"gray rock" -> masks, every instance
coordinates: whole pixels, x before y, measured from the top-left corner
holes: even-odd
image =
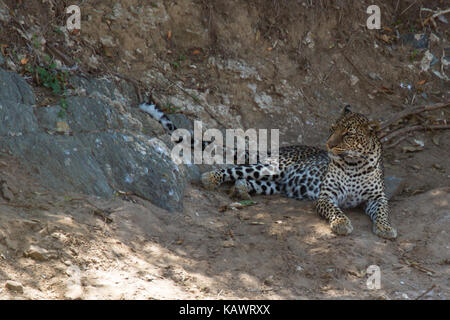
[[[33,112],[33,107],[27,104],[20,103],[21,98],[13,96],[18,93],[16,92],[10,95],[6,94],[3,97],[0,86],[0,122],[3,124],[0,127],[0,136],[19,136],[30,133],[34,133],[38,131],[38,125],[37,120]],[[12,95],[16,100],[9,99]],[[0,85],[1,87],[1,79],[0,80]],[[0,76],[1,77],[1,71]]]
[[[9,23],[11,19],[9,7],[3,2],[5,1],[0,0],[0,21],[4,22],[5,23]]]
[[[110,187],[104,174],[95,158],[92,155],[90,146],[84,146],[77,136],[55,136],[41,133],[19,137],[4,138],[0,143],[5,146],[14,156],[22,160],[23,165],[28,171],[37,175],[41,183],[46,186],[61,191],[76,191],[88,194],[92,194],[109,197],[113,195],[114,190]]]
[[[124,97],[128,97],[135,105],[138,101],[134,86],[128,82],[124,81],[125,80],[118,81],[118,84],[108,79],[88,79],[78,76],[73,76],[69,78],[69,83],[73,88],[86,90],[86,94],[89,96],[97,93],[104,96],[108,97],[112,100],[118,100],[117,93],[121,93]]]
[[[61,109],[60,105],[43,108],[37,108],[36,113],[40,127],[51,130],[56,128],[55,126],[57,121],[65,120],[73,133],[91,132],[101,130],[105,130],[109,128],[119,129],[119,123],[118,114],[103,102],[97,100],[89,97],[79,97],[75,96],[66,98],[67,107],[66,112],[66,116],[62,118],[57,117]]]
[[[47,250],[37,246],[33,245],[31,245],[25,252],[25,256],[30,258],[34,260],[40,261],[44,261],[48,260],[48,252]]]
[[[13,102],[26,104],[31,105],[35,105],[35,96],[30,85],[19,75],[15,73],[6,71],[0,68],[0,101],[8,100]]]
[[[36,101],[30,86],[20,76],[0,70],[0,118],[2,122],[0,129],[0,149],[8,152],[20,160],[23,166],[32,174],[38,177],[43,185],[61,192],[73,191],[107,197],[111,197],[119,190],[133,193],[171,211],[181,210],[184,190],[187,180],[198,179],[199,173],[197,166],[176,165],[171,159],[168,147],[159,139],[143,134],[137,130],[143,126],[133,115],[145,121],[145,117],[128,102],[136,99],[134,87],[124,82],[116,86],[113,82],[105,80],[89,80],[75,76],[70,80],[73,86],[83,89],[87,96],[73,96],[66,98],[67,106],[63,118],[59,112],[63,109],[59,105],[37,108],[32,106]],[[179,127],[193,127],[188,119],[182,115],[171,116]],[[117,110],[111,101],[118,103],[121,109]],[[59,127],[62,123],[67,129],[61,131]],[[150,132],[157,132],[158,128],[150,128]],[[57,135],[53,133],[65,133],[68,135]],[[161,126],[154,121],[154,126]]]
[[[105,132],[106,133],[80,135],[83,144],[92,146],[91,151],[95,159],[103,165],[103,169],[108,180],[115,190],[129,191],[153,202],[159,206],[171,211],[182,209],[182,200],[186,179],[182,172],[170,157],[170,152],[164,143],[158,139],[129,133],[127,134],[115,131]]]
[[[427,34],[420,34],[408,33],[400,36],[400,41],[401,39],[402,44],[411,46],[416,49],[424,49],[428,48],[429,40],[429,38]]]
[[[1,182],[1,184],[0,191],[3,198],[9,201],[13,200],[14,199],[14,195],[9,188],[6,182]]]
[[[367,73],[370,79],[371,78],[373,80],[382,80],[381,76],[377,73],[373,72],[369,72]]]
[[[388,199],[392,199],[396,195],[400,194],[404,187],[404,179],[396,177],[397,176],[388,176],[390,177],[385,177],[385,190],[386,196]]]
[[[7,280],[5,284],[5,288],[6,288],[9,290],[19,293],[23,293],[23,285],[19,282],[11,280]]]

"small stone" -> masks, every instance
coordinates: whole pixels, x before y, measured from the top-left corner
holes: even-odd
[[[386,197],[389,199],[398,194],[403,190],[404,186],[404,179],[396,177],[397,176],[390,176],[385,178],[385,189]]]
[[[404,242],[400,244],[400,248],[406,252],[410,252],[411,251],[415,248],[415,244],[411,242]]]
[[[356,85],[359,81],[359,78],[357,76],[353,75],[350,76],[350,80],[351,86],[352,86]]]
[[[111,48],[116,46],[116,44],[112,36],[108,35],[105,36],[100,38],[100,42],[101,42],[103,46]]]
[[[6,281],[5,286],[8,290],[15,291],[13,292],[23,293],[23,285],[19,282],[11,280],[7,280],[9,281]]]
[[[274,281],[274,276],[272,275],[268,277],[264,280],[264,284],[268,286],[269,286],[273,285]]]
[[[44,261],[48,260],[48,252],[47,250],[34,245],[31,245],[27,251],[25,252],[25,256],[33,259],[39,261]]]
[[[429,67],[430,69],[431,64],[433,61],[433,59],[436,59],[432,53],[428,50],[427,50],[424,55],[420,63],[421,70],[424,71],[428,71]]]
[[[440,40],[440,38],[436,35],[433,33],[431,33],[429,39],[430,37],[430,41],[433,42],[439,42]]]
[[[303,41],[304,44],[308,46],[309,49],[314,49],[315,45],[315,44],[312,33],[310,32],[312,31],[309,31],[306,36],[306,37]]]
[[[234,247],[235,245],[234,241],[230,240],[226,240],[225,242],[224,240],[223,247],[226,248]]]
[[[0,189],[3,198],[9,201],[13,200],[14,199],[14,195],[13,194],[9,188],[6,182],[3,182],[1,186],[1,191]]]
[[[427,34],[415,34],[414,37],[414,42],[413,44],[414,48],[419,49],[426,49],[428,46],[428,38]]]
[[[377,73],[373,72],[368,72],[369,79],[370,77],[373,80],[382,80],[381,76]]]
[[[64,121],[57,121],[56,124],[56,132],[61,133],[67,134],[70,133],[71,130],[69,125]]]
[[[67,268],[66,273],[69,277],[66,282],[66,291],[64,295],[65,299],[75,300],[82,299],[83,291],[83,289],[81,283],[81,271],[78,267],[74,265],[71,265]]]
[[[408,33],[400,36],[400,39],[403,45],[409,45],[416,49],[424,49],[428,48],[428,44],[429,40],[428,36],[425,34],[418,34]]]

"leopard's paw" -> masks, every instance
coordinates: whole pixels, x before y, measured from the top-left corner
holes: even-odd
[[[373,232],[378,236],[387,239],[393,239],[397,238],[397,230],[388,224],[374,223],[373,228]]]
[[[353,230],[353,227],[349,218],[345,217],[341,217],[337,218],[330,223],[330,226],[333,232],[339,235],[346,235],[350,234]]]
[[[215,171],[209,171],[211,172],[206,172],[202,174],[201,179],[202,184],[204,187],[205,188],[209,190],[213,190],[218,187],[221,183],[221,178],[220,174]]]
[[[247,184],[247,183],[245,180],[241,179],[242,180],[237,180],[231,190],[231,195],[243,200],[250,200],[251,198],[249,194],[249,190]]]

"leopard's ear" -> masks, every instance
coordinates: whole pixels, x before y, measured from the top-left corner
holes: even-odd
[[[343,109],[342,114],[344,115],[351,112],[351,107],[350,105],[346,105]]]
[[[369,121],[366,125],[366,126],[369,130],[371,132],[377,132],[379,130],[379,126],[380,126],[379,122],[375,121]]]

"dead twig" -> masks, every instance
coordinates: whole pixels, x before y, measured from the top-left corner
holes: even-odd
[[[356,66],[346,54],[342,53],[343,56],[352,67],[356,70],[363,80],[371,86],[377,88],[377,86],[375,85],[367,79],[366,78],[366,77]]]
[[[108,216],[114,211],[110,209],[103,209],[93,204],[88,200],[86,198],[86,204],[87,204],[94,208],[93,209],[92,213],[97,216],[98,216],[103,219],[106,223],[110,223],[113,222],[113,219]]]
[[[55,55],[59,56],[68,67],[72,67],[76,64],[75,63],[72,59],[55,47],[48,43],[46,43],[46,45],[47,49]]]
[[[436,272],[423,266],[418,263],[414,261],[410,261],[404,258],[404,262],[410,267],[412,267],[426,274],[431,276],[435,275]]]
[[[450,129],[450,124],[446,124],[448,125],[418,125],[407,127],[394,131],[391,133],[386,135],[380,136],[379,137],[383,143],[390,141],[395,137],[403,135],[409,133],[413,131],[434,130],[441,130]]]
[[[399,16],[400,16],[406,12],[408,10],[414,5],[416,4],[417,0],[415,1],[400,13]]]
[[[50,210],[48,209],[50,208],[43,205],[24,204],[12,203],[1,202],[0,205],[3,205],[12,207],[36,210],[36,209],[45,210]]]
[[[314,106],[309,99],[305,94],[303,91],[303,90],[300,86],[300,91],[302,95],[310,106],[313,107],[314,107]]]
[[[422,8],[421,11],[427,11],[434,12],[434,14],[425,19],[422,23],[423,27],[424,26],[431,20],[432,21],[434,26],[436,27],[436,22],[433,20],[436,18],[441,15],[445,14],[450,13],[450,8],[444,9],[446,10],[441,10],[436,12],[431,10],[427,8]]]
[[[418,300],[425,296],[427,294],[437,286],[434,284],[429,288],[425,291],[425,292],[418,296],[415,300]]]
[[[401,142],[407,138],[407,136],[403,136],[401,137],[394,142],[385,146],[384,145],[384,149],[385,149],[391,148],[397,145]]]
[[[450,101],[446,101],[448,102],[445,102],[433,104],[422,106],[418,106],[418,107],[400,112],[395,115],[390,119],[386,121],[381,124],[378,130],[382,131],[391,125],[395,123],[401,119],[412,115],[422,113],[422,112],[434,110],[450,106]],[[386,133],[379,138],[381,138],[386,135],[388,134]]]

